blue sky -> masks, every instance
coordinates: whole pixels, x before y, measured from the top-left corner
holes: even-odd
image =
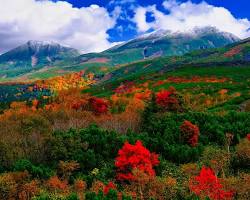
[[[180,31],[187,32],[196,27],[214,26],[221,31],[229,32],[241,38],[250,37],[250,0],[207,0],[203,1],[199,0],[141,0],[7,0],[0,0],[0,11],[0,54],[7,51],[30,40],[52,41],[78,49],[84,53],[102,51],[120,42],[128,40],[149,32],[160,29],[165,29],[174,32]]]
[[[223,7],[229,10],[232,14],[234,16],[237,18],[246,18],[250,20],[250,1],[248,0],[236,0],[238,1],[232,0],[206,0],[204,1],[211,5],[213,5],[217,7]],[[134,26],[135,25],[127,20],[117,20],[117,26],[112,29],[108,32],[110,36],[109,40],[113,42],[114,41],[120,41],[127,40],[133,38],[138,34],[135,29],[127,29],[128,25]],[[114,7],[120,4],[122,8],[126,10],[131,17],[134,15],[133,11],[128,8],[131,5],[131,2],[122,4],[120,0],[116,0],[117,4],[109,3],[112,1],[108,0],[60,0],[62,1],[66,1],[70,3],[75,7],[79,8],[89,6],[93,4],[98,4],[96,5],[102,6],[106,8],[110,11],[111,11],[115,8]],[[165,13],[166,12],[162,4],[164,0],[137,0],[132,3],[133,4],[141,6],[157,5],[157,9],[158,9]],[[205,0],[192,0],[191,1],[198,4]],[[117,28],[122,26],[123,27],[123,31],[121,32],[119,28]],[[177,2],[187,2],[187,0],[180,0]],[[149,18],[148,19],[150,20],[150,16],[148,16]]]

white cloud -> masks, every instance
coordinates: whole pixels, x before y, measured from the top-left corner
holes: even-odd
[[[146,13],[152,11],[156,10],[154,6],[147,6],[149,7],[144,8],[146,7],[138,7],[136,10],[134,18],[134,22],[135,22],[139,31],[144,32],[148,30],[155,25],[153,24],[155,23],[148,23],[146,20]]]
[[[84,52],[101,51],[113,45],[108,40],[109,35],[107,33],[108,30],[115,26],[117,16],[110,16],[106,9],[97,5],[92,5],[88,7],[77,8],[73,8],[71,4],[63,1],[54,2],[46,0],[41,1],[31,0],[0,0],[0,53],[15,47],[20,44],[27,42],[27,40],[38,40],[53,41],[82,50]]]
[[[217,7],[208,4],[204,1],[198,4],[193,3],[189,1],[182,3],[180,3],[175,0],[167,0],[163,2],[164,8],[168,11],[168,15],[158,10],[155,5],[146,7],[138,7],[135,11],[135,16],[133,20],[136,24],[139,32],[144,32],[150,29],[167,29],[173,31],[181,31],[185,32],[196,27],[201,27],[212,26],[222,31],[229,32],[241,38],[245,38],[250,36],[250,30],[249,32],[250,22],[248,19],[238,19],[233,16],[230,11],[223,7]],[[155,21],[148,23],[146,20],[146,13],[151,11],[154,15]]]

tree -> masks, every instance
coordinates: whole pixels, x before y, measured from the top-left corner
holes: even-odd
[[[92,109],[94,113],[99,114],[107,113],[108,109],[108,105],[106,101],[100,98],[93,97],[89,99],[89,102]]]
[[[223,186],[220,182],[221,180],[215,176],[215,174],[212,169],[208,168],[207,168],[203,166],[201,170],[199,175],[197,176],[192,177],[189,182],[189,189],[199,197],[199,198],[204,199],[208,198],[212,200],[229,200],[233,198],[233,192],[229,191],[225,191],[223,188]]]
[[[67,193],[69,188],[68,189],[68,185],[67,181],[61,181],[57,176],[53,176],[55,177],[52,177],[47,181],[48,189],[52,191],[53,192],[60,192]]]
[[[179,102],[177,98],[176,92],[175,88],[171,87],[170,86],[169,90],[161,90],[160,92],[156,93],[156,101],[157,105],[158,105],[165,110],[170,111],[178,111],[180,107]]]
[[[75,161],[67,161],[69,162],[60,161],[58,167],[59,172],[61,173],[62,177],[64,180],[68,180],[70,177],[72,173],[73,172],[80,168],[80,164]]]
[[[197,146],[198,142],[199,132],[200,134],[199,127],[193,124],[189,121],[185,120],[181,126],[180,127],[181,134],[181,138],[187,143],[193,147]]]
[[[141,141],[137,141],[134,146],[126,142],[124,145],[119,151],[115,162],[115,166],[116,166],[118,170],[117,179],[121,181],[130,181],[134,179],[135,178],[132,172],[133,169],[137,169],[142,171],[151,176],[155,176],[155,173],[154,166],[157,166],[159,164],[158,155],[154,153],[150,153],[150,151],[143,146]]]

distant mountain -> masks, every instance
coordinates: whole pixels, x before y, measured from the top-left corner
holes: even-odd
[[[200,51],[220,47],[237,42],[241,39],[229,33],[222,32],[212,27],[206,27],[204,28],[196,28],[187,33],[179,32],[174,33],[166,30],[158,30],[151,33],[145,34],[127,42],[125,42],[100,53],[92,53],[80,55],[75,49],[64,47],[58,44],[45,42],[31,41],[8,52],[0,56],[0,81],[6,81],[18,78],[24,80],[45,78],[60,75],[74,71],[84,70],[87,72],[93,72],[99,76],[102,76],[113,69],[126,64],[145,60],[149,60],[157,57],[172,56],[180,56],[198,49]]]
[[[205,49],[221,47],[241,40],[239,38],[230,33],[222,32],[217,29],[213,27],[206,27],[204,28],[196,28],[187,33],[179,32],[171,32],[167,30],[159,30],[140,36],[137,38],[116,46],[101,53],[97,54],[92,54],[82,55],[79,57],[81,62],[87,62],[94,59],[99,60],[96,58],[106,58],[110,63],[114,65],[127,63],[149,58],[164,56],[182,55],[191,51]]]
[[[34,41],[28,41],[27,43],[20,46],[1,55],[0,57],[0,61],[1,63],[6,62],[11,63],[16,66],[20,63],[24,62],[25,63],[29,66],[33,66],[33,67],[40,64],[47,64],[69,57],[74,57],[79,55],[78,51],[72,48],[65,47],[60,45],[60,44],[52,42]]]
[[[20,46],[1,55],[0,56],[0,66],[1,74],[3,74],[3,71],[6,71],[6,77],[11,76],[15,76],[19,74],[26,73],[32,70],[37,69],[55,64],[55,63],[63,60],[72,58],[80,55],[78,51],[72,48],[62,46],[59,44],[53,42],[33,41],[28,41],[27,43]]]

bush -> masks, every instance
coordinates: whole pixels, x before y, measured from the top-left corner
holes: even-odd
[[[42,165],[37,165],[39,166],[33,165],[29,160],[21,159],[23,160],[18,160],[14,165],[13,170],[16,171],[23,171],[27,170],[34,178],[39,178],[46,179],[54,175],[54,173],[51,169],[47,167]]]

